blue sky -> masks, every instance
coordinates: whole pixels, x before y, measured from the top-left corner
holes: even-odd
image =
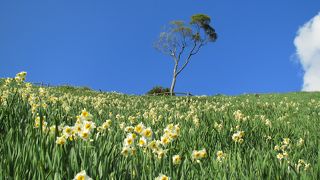
[[[213,25],[220,37],[217,41],[204,47],[192,60],[188,67],[182,72],[177,81],[176,91],[189,92],[200,95],[204,94],[211,95],[219,93],[232,95],[246,93],[268,93],[300,91],[303,83],[303,72],[295,56],[295,47],[293,42],[299,28],[320,11],[320,0],[277,0],[259,1],[255,0],[237,1],[226,0],[222,1],[168,0],[140,0],[136,1],[124,0],[97,0],[93,1],[83,0],[58,0],[54,1],[38,0],[19,1],[15,0],[0,0],[0,77],[13,77],[17,72],[24,71],[28,72],[27,80],[31,82],[43,82],[57,85],[62,84],[69,84],[77,86],[85,86],[106,91],[116,91],[131,94],[143,94],[155,85],[170,86],[173,65],[173,61],[167,56],[161,54],[153,48],[153,43],[157,38],[163,27],[173,20],[182,20],[189,21],[190,16],[197,13],[204,13],[211,16]]]

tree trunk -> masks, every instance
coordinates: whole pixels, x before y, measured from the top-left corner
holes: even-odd
[[[176,76],[173,76],[172,82],[170,90],[170,95],[173,96],[175,86],[176,82]]]
[[[171,85],[170,90],[170,95],[173,96],[175,86],[176,82],[177,74],[178,63],[175,63],[174,69],[173,72],[173,76]]]

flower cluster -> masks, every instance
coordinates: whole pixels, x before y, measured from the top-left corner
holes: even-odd
[[[82,140],[83,140],[87,141],[90,137],[93,131],[96,127],[96,124],[92,121],[93,117],[91,114],[84,109],[78,117],[77,115],[77,119],[75,124],[73,125],[75,126],[69,126],[67,125],[63,127],[61,136],[59,137],[57,137],[56,143],[61,145],[65,144],[67,139],[71,140],[78,139],[79,136]]]
[[[18,82],[22,82],[26,80],[26,78],[27,72],[23,71],[24,72],[17,73],[15,77],[15,80]]]
[[[123,147],[121,153],[122,155],[126,156],[130,155],[128,154],[134,155],[136,154],[136,150],[135,145],[134,143],[137,136],[133,133],[129,133],[125,139],[124,138]]]
[[[193,151],[191,156],[192,160],[197,162],[199,163],[200,161],[198,160],[203,159],[207,157],[207,154],[206,149],[201,149],[203,150],[195,150]]]
[[[214,127],[218,132],[221,132],[223,128],[223,124],[221,123],[219,123],[215,122]]]
[[[243,139],[244,135],[244,131],[238,131],[232,135],[232,140],[237,143],[243,143],[244,140]]]
[[[120,125],[124,131],[128,133],[125,139],[124,139],[122,151],[121,153],[125,156],[127,156],[130,154],[134,154],[136,151],[136,146],[137,146],[143,150],[144,152],[149,149],[155,155],[160,159],[162,158],[166,155],[167,151],[166,147],[179,136],[180,130],[180,129],[179,125],[170,124],[164,129],[164,133],[159,140],[154,139],[154,133],[151,127],[147,127],[142,123],[140,123],[135,126],[125,126],[124,124]]]
[[[216,156],[217,156],[217,160],[218,162],[222,162],[226,157],[226,154],[222,151],[217,151]]]
[[[135,127],[131,126],[124,127],[125,125],[123,124],[119,126],[123,126],[123,127],[124,131],[128,133],[125,139],[124,138],[123,146],[121,154],[125,156],[128,156],[129,154],[134,155],[136,152],[136,146],[135,142],[138,137],[137,138],[137,134],[141,136],[140,137],[138,141],[138,146],[143,147],[145,147],[149,141],[151,141],[153,133],[152,129],[149,127],[144,127],[146,126],[142,123],[137,124]]]
[[[243,121],[247,121],[249,118],[249,116],[245,116],[240,110],[238,110],[234,112],[233,115],[235,120],[239,122]]]
[[[310,167],[311,166],[310,163],[306,163],[303,159],[299,159],[298,161],[299,162],[295,164],[296,171],[299,172],[303,169],[305,171],[307,171]]]
[[[112,123],[111,119],[107,119],[101,126],[97,127],[97,129],[100,133],[104,133],[106,130],[110,130],[110,128],[112,124]]]
[[[42,129],[45,131],[47,129],[47,125],[48,123],[46,121],[46,116],[42,116],[42,119],[39,115],[38,113],[35,119],[34,128],[39,128],[42,124]]]
[[[274,147],[274,150],[278,152],[277,157],[280,161],[283,159],[287,159],[288,161],[288,157],[289,155],[287,151],[288,150],[290,149],[290,139],[288,138],[283,138],[283,141],[281,142],[281,146],[277,145]]]
[[[164,146],[166,146],[173,141],[178,138],[179,132],[180,134],[180,129],[179,124],[175,125],[174,124],[170,124],[164,129],[164,133],[162,137],[161,138],[161,144]]]

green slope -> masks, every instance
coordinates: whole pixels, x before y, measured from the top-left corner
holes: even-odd
[[[41,88],[27,83],[9,80],[1,82],[0,93],[0,175],[1,179],[73,179],[77,173],[83,170],[93,179],[153,179],[162,174],[175,179],[318,179],[320,172],[320,147],[319,143],[320,135],[320,92],[308,93],[304,92],[283,94],[271,94],[230,96],[194,97],[170,97],[134,96],[112,93],[103,93],[92,91],[86,88],[62,87]],[[175,155],[179,155],[182,161],[176,165],[171,158]],[[144,126],[143,131],[139,133],[136,128],[142,122]],[[152,135],[147,135],[147,128],[151,129]],[[80,132],[74,129],[79,126],[83,127]],[[72,130],[71,134],[66,133],[68,127]],[[64,141],[56,141],[60,138],[64,139],[65,143],[61,145]],[[146,139],[146,146],[140,139]],[[134,142],[128,143],[131,137]],[[217,155],[218,150],[224,153]],[[86,129],[87,123],[91,126]],[[157,144],[153,148],[152,143]]]

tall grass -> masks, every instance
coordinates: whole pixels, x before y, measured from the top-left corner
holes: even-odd
[[[0,179],[73,179],[78,172],[85,170],[88,176],[94,179],[153,179],[163,174],[174,179],[319,179],[320,169],[320,132],[319,120],[320,114],[320,93],[300,93],[257,95],[203,97],[162,97],[132,96],[110,93],[100,93],[92,91],[78,91],[71,88],[40,88],[13,80],[1,84],[0,115]],[[127,136],[126,127],[135,126],[141,122],[152,129],[153,133],[152,140],[160,140],[168,123],[179,124],[180,132],[178,138],[162,148],[166,150],[165,156],[160,158],[148,148],[142,148],[135,144],[136,153],[125,156],[122,152],[124,145],[124,140]],[[83,109],[92,114],[94,123],[99,126],[109,118],[112,122],[110,128],[103,133],[98,132],[97,128],[93,129],[89,139],[85,140],[79,138],[67,141],[64,145],[57,144],[56,139],[62,135],[61,129],[56,129],[53,134],[48,128],[55,125],[62,128],[68,125],[73,126]],[[205,149],[207,153],[206,157],[196,160],[192,158],[192,151]],[[243,143],[236,143],[231,137],[238,131],[244,131]],[[176,165],[172,161],[172,157],[177,154],[181,156],[181,163]],[[222,151],[225,155],[222,160],[218,162],[217,151]],[[35,120],[39,116],[41,120],[40,127],[35,127]],[[284,138],[289,138],[290,142],[286,146]],[[285,155],[282,159],[278,157],[279,153]],[[275,150],[277,145],[284,149]],[[137,132],[136,143],[140,136]]]

